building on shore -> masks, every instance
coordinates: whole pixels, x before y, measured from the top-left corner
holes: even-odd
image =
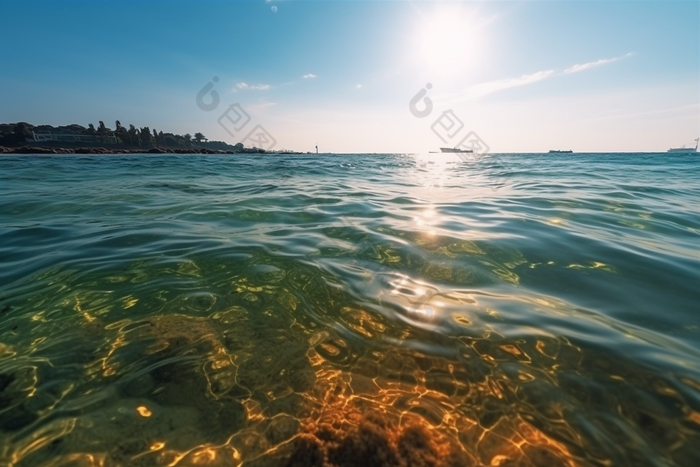
[[[98,143],[117,144],[121,141],[115,136],[111,135],[85,135],[69,133],[38,133],[32,131],[33,138],[27,142],[55,142],[78,143]]]

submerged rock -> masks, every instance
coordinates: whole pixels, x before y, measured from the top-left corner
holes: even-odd
[[[367,413],[356,426],[346,430],[340,430],[329,424],[312,425],[296,439],[288,459],[280,464],[286,467],[467,467],[475,464],[455,442],[450,443],[447,439],[417,423],[402,428],[386,420],[382,415],[375,413]]]

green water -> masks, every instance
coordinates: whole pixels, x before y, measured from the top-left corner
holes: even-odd
[[[352,451],[371,457],[351,436],[404,454],[405,447],[442,454],[423,465],[700,466],[700,158],[691,154],[499,155],[467,163],[450,154],[253,157],[133,156],[0,157],[0,465],[25,466],[211,465],[234,466],[320,465],[307,452],[324,452],[329,463],[356,465],[337,454]],[[372,414],[386,421],[384,428],[361,421]],[[385,459],[385,465],[419,465],[410,461]],[[409,427],[420,427],[422,435],[410,435]]]

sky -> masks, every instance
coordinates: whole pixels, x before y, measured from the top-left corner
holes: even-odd
[[[700,1],[489,1],[339,0],[145,1],[123,0],[60,1],[0,0],[0,39],[4,45],[0,62],[0,123],[26,121],[35,124],[96,124],[100,119],[113,129],[115,120],[179,134],[201,132],[211,140],[302,151],[374,153],[403,152],[414,153],[475,144],[493,153],[545,152],[551,149],[570,149],[577,152],[660,151],[689,144],[700,135]]]

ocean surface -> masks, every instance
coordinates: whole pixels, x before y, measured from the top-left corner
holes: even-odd
[[[483,156],[381,154],[377,155],[187,156],[0,156],[0,466],[193,466],[377,466],[700,466],[700,154],[504,154]]]

